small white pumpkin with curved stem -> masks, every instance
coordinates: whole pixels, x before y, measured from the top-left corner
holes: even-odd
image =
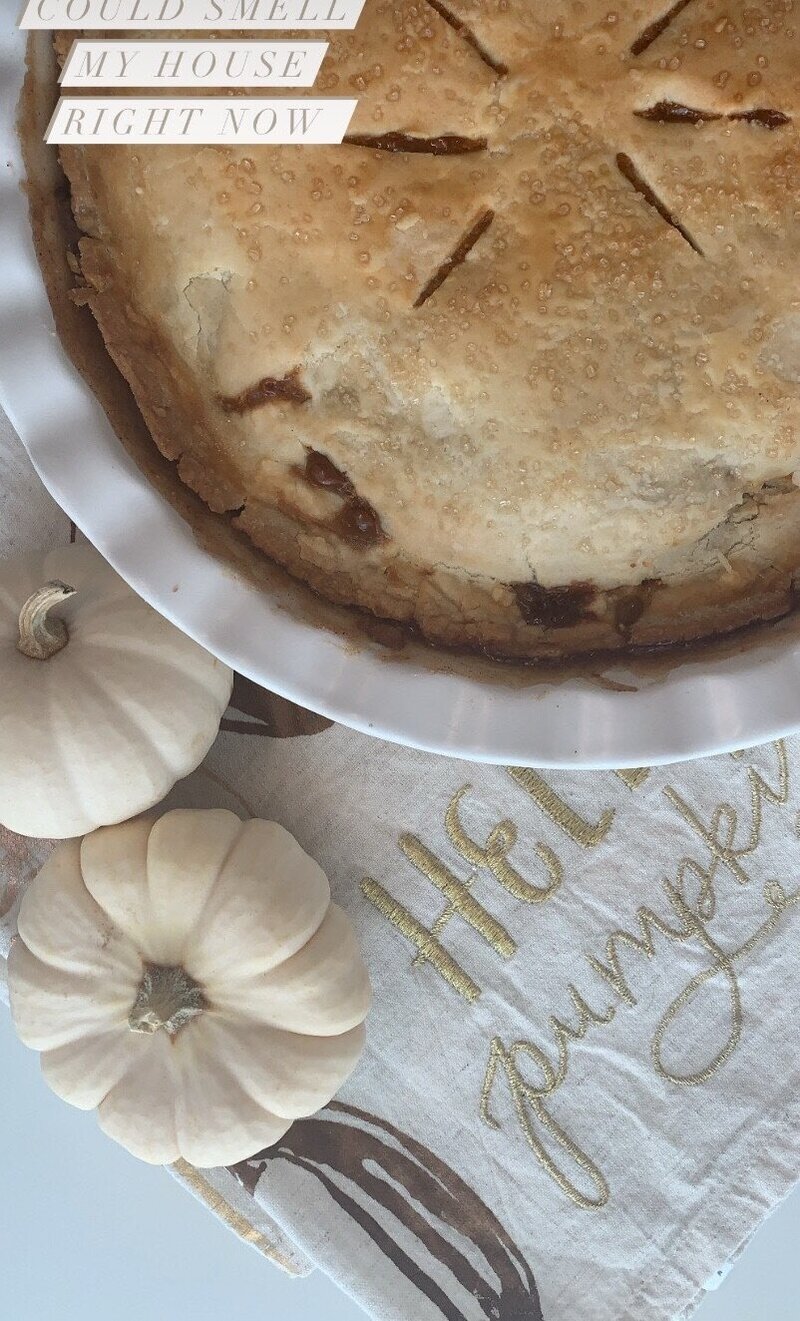
[[[158,803],[176,782],[198,766],[212,744],[231,694],[232,671],[143,602],[92,547],[81,545],[0,563],[0,823],[19,834],[62,839],[124,820]]]
[[[234,1163],[277,1141],[297,1117],[309,1115],[329,1101],[352,1070],[362,1049],[371,988],[350,921],[332,901],[326,875],[281,825],[256,819],[244,822],[225,810],[183,810],[107,828],[59,846],[25,893],[7,968],[12,1014],[21,1040],[41,1053],[44,1078],[59,1096],[82,1109],[97,1108],[101,1128],[135,1155],[153,1164],[184,1159],[199,1167]]]

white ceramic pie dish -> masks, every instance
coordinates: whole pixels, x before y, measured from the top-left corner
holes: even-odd
[[[412,644],[396,659],[379,646],[316,623],[305,587],[288,585],[275,595],[204,547],[181,516],[144,476],[117,437],[92,391],[74,368],[58,338],[32,242],[15,112],[23,79],[25,41],[6,12],[0,32],[0,398],[46,487],[124,578],[160,612],[238,670],[284,696],[366,733],[453,756],[544,767],[619,767],[670,762],[755,744],[800,729],[800,626],[794,621],[748,637],[720,652],[674,659],[638,673],[618,662],[598,675],[548,681],[485,662],[448,658]],[[287,606],[287,595],[296,595],[303,608]]]

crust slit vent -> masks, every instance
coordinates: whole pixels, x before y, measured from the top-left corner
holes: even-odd
[[[662,100],[650,106],[633,111],[636,117],[660,123],[698,124],[723,118],[721,113],[708,111],[667,100]]]
[[[379,516],[372,505],[358,494],[350,478],[326,454],[307,448],[305,466],[297,472],[309,485],[338,497],[342,502],[341,509],[325,524],[340,538],[361,549],[372,547],[388,540]]]
[[[310,401],[312,397],[300,381],[299,370],[296,368],[282,378],[265,377],[234,395],[218,395],[216,399],[225,413],[242,415],[270,403],[283,402],[297,404],[302,404]]]
[[[661,217],[669,225],[678,232],[688,245],[700,256],[704,255],[699,245],[678,218],[674,216],[668,207],[644,178],[633,160],[623,152],[616,155],[616,164],[621,174],[642,197]]]
[[[496,58],[484,47],[470,27],[466,24],[446,5],[440,0],[427,0],[427,2],[440,16],[476,53],[482,61],[486,65],[499,77],[506,77],[509,72],[509,67]]]
[[[488,209],[479,215],[448,257],[439,267],[424,287],[413,304],[414,308],[420,308],[444,283],[453,271],[464,262],[473,248],[491,225],[495,217],[495,211]]]
[[[422,137],[394,131],[381,134],[347,134],[342,141],[347,145],[365,147],[392,153],[424,154],[438,156],[467,154],[485,150],[489,144],[487,138],[472,138],[445,134],[433,137]]]
[[[726,119],[733,122],[748,122],[772,131],[791,123],[791,118],[781,111],[766,107],[755,108],[745,111],[724,113],[697,108],[666,100],[662,100],[651,105],[634,111],[636,117],[654,122],[674,124],[700,124]]]
[[[692,0],[675,0],[672,6],[660,17],[643,29],[639,36],[635,39],[630,48],[631,54],[637,57],[650,47],[683,11]]]

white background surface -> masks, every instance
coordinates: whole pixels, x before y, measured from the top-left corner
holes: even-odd
[[[4,1198],[0,1219],[0,1321],[364,1321],[364,1313],[319,1272],[304,1280],[292,1280],[239,1240],[162,1170],[138,1163],[99,1132],[93,1116],[69,1108],[50,1093],[39,1076],[38,1057],[16,1041],[7,1011],[0,1005],[0,1174]],[[717,1292],[707,1296],[694,1321],[797,1321],[800,1316],[800,1193],[798,1189],[759,1233]]]

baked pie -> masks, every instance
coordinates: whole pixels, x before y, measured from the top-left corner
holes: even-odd
[[[359,96],[346,142],[337,147],[69,147],[61,153],[79,229],[80,290],[162,453],[175,461],[181,479],[271,556],[327,598],[413,625],[431,642],[526,658],[686,641],[789,612],[800,556],[800,306],[800,14],[788,0],[637,0],[615,8],[612,0],[368,0],[356,32],[334,34],[314,94]]]

